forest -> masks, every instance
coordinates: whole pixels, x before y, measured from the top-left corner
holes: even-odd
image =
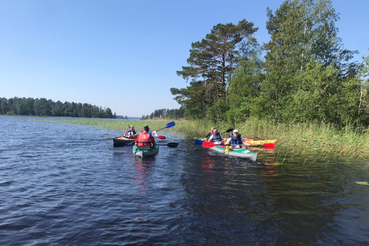
[[[164,109],[158,109],[153,112],[149,115],[144,115],[139,119],[144,120],[160,118],[179,119],[184,117],[184,109],[185,108],[181,107],[178,109],[168,109],[162,108]]]
[[[249,118],[253,118],[288,124],[312,122],[334,125],[339,128],[349,125],[357,129],[366,129],[369,125],[369,102],[368,91],[369,57],[362,57],[362,62],[352,61],[358,51],[345,49],[335,24],[339,19],[331,0],[285,0],[275,12],[268,8],[266,28],[270,36],[269,42],[260,45],[254,36],[258,29],[253,23],[244,19],[235,24],[216,24],[203,39],[192,43],[187,65],[176,73],[190,84],[185,88],[170,88],[175,100],[181,105],[181,111],[185,119],[205,119],[212,122],[228,122],[234,124],[244,122]]]
[[[0,98],[0,114],[7,115],[19,115],[42,116],[48,116],[71,117],[101,118],[116,118],[116,113],[113,114],[110,108],[104,108],[89,104],[85,103],[66,102],[62,103],[61,101],[54,102],[45,98],[21,98],[16,97],[12,98]]]

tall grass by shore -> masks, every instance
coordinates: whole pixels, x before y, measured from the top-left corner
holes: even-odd
[[[214,125],[208,122],[202,121],[180,120],[175,121],[176,125],[171,130],[185,133],[190,137],[201,137],[205,136],[211,127],[215,127],[221,132],[225,131],[230,128],[236,128],[241,132],[243,137],[252,138],[256,137],[264,139],[278,139],[276,146],[280,154],[301,156],[308,155],[313,158],[332,156],[348,157],[356,159],[369,158],[369,134],[364,134],[360,135],[355,133],[353,128],[347,127],[343,130],[338,130],[334,127],[326,124],[312,124],[304,123],[290,125],[270,122],[262,120],[251,119],[243,123],[233,126],[225,122]],[[126,130],[128,124],[133,124],[136,130],[141,130],[145,124],[148,124],[153,131],[164,127],[172,120],[134,121],[115,121],[93,120],[49,120],[49,122],[56,122],[78,124],[88,125],[107,128],[123,132]]]

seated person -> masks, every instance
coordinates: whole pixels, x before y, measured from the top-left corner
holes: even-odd
[[[243,139],[237,129],[235,129],[232,134],[228,135],[231,137],[229,138],[228,138],[225,144],[225,145],[229,145],[235,148],[242,148],[242,145],[245,145],[245,143]]]
[[[208,140],[212,134],[214,128],[212,127],[210,131],[209,133],[208,131],[208,133],[203,140],[204,141]]]
[[[223,138],[221,134],[220,134],[216,128],[213,128],[213,132],[212,134],[207,141],[210,142],[214,142],[216,144],[223,144]]]
[[[138,136],[135,141],[135,145],[139,147],[144,146],[150,146],[154,147],[156,144],[154,137],[150,134],[148,133],[150,130],[148,126],[146,125],[145,125],[143,130]]]
[[[128,138],[135,138],[137,135],[133,125],[129,125],[129,127],[126,131],[124,136]]]
[[[147,127],[149,129],[148,132],[146,132],[152,136],[153,136],[153,133],[149,128],[148,125],[145,125],[144,128]],[[155,133],[156,135],[156,131],[154,131]],[[141,132],[143,132],[142,130]]]

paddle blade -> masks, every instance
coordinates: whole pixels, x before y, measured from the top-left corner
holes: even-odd
[[[158,136],[159,139],[166,139],[166,137],[164,136]]]
[[[203,142],[202,146],[205,148],[212,148],[216,145],[212,142]]]
[[[175,122],[173,121],[169,123],[164,127],[166,128],[170,128],[174,126],[175,126]]]
[[[203,141],[196,139],[195,141],[195,145],[202,145],[203,143]]]
[[[170,147],[175,148],[180,144],[178,143],[168,143],[167,146]]]
[[[233,131],[235,129],[228,129],[226,132],[228,133]]]
[[[231,146],[227,146],[224,151],[224,153],[225,155],[228,151],[233,149],[233,147]]]
[[[275,149],[275,144],[273,143],[264,143],[266,144],[262,144],[261,146],[266,149]]]

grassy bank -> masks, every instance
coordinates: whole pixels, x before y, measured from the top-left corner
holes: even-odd
[[[242,134],[242,136],[250,138],[257,137],[265,139],[278,139],[277,148],[279,155],[293,155],[300,156],[307,155],[311,158],[324,158],[330,156],[337,156],[358,159],[369,157],[369,135],[365,134],[361,135],[355,134],[353,129],[348,127],[343,130],[338,130],[332,126],[321,124],[297,124],[291,125],[270,123],[266,121],[251,119],[244,123],[236,126],[232,126],[227,123],[223,123],[214,125],[200,121],[178,120],[175,121],[176,125],[169,130],[174,131],[184,132],[191,137],[200,137],[205,136],[212,126],[217,127],[221,133],[230,128],[237,128]],[[84,120],[67,120],[55,121],[51,120],[48,122],[57,122],[77,124],[89,125],[111,129],[118,131],[124,132],[128,124],[133,124],[137,130],[141,130],[145,124],[148,124],[153,131],[162,128],[172,120],[158,121],[137,121],[133,122],[125,121]],[[164,130],[161,134],[165,135]]]

